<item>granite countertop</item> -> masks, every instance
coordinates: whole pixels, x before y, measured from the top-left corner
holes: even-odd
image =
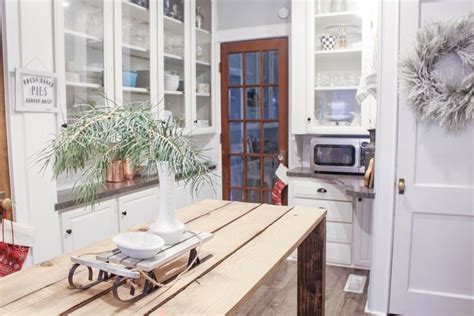
[[[158,185],[159,181],[158,176],[139,176],[134,179],[119,183],[110,183],[106,182],[98,189],[97,196],[98,200],[102,200],[107,198],[111,198],[124,193],[128,193],[153,186]],[[85,204],[77,201],[72,189],[68,189],[66,190],[58,191],[57,198],[57,202],[55,205],[55,210],[58,211],[73,207],[77,207]],[[216,170],[217,166],[215,163],[210,163],[208,169],[211,170]],[[179,180],[179,175],[177,175],[177,180]]]
[[[375,190],[364,187],[363,180],[363,175],[338,174],[318,173],[314,172],[309,168],[299,167],[291,169],[287,172],[288,177],[303,177],[308,178],[321,179],[336,184],[345,186],[346,190],[346,194],[355,198],[362,198],[375,199]]]

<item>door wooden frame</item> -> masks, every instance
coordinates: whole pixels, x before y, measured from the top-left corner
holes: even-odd
[[[221,134],[222,156],[222,195],[224,200],[229,200],[230,182],[230,158],[228,150],[229,145],[228,114],[228,72],[228,62],[226,57],[229,53],[236,52],[250,52],[270,50],[277,50],[279,53],[279,80],[277,85],[280,87],[279,92],[279,116],[278,120],[279,124],[279,148],[284,148],[284,152],[280,152],[283,156],[282,164],[288,165],[288,99],[288,79],[289,75],[288,56],[288,37],[277,37],[275,38],[249,40],[221,43],[220,52],[221,62],[220,66],[221,76]],[[243,112],[242,114],[245,118],[247,97],[243,92]],[[263,110],[264,96],[262,95],[260,99],[260,109],[263,116]],[[246,72],[245,62],[243,60],[242,71],[243,78],[245,78]],[[263,62],[260,62],[260,74],[263,79]],[[247,85],[258,87],[262,90],[264,85],[261,81],[258,85]],[[243,159],[243,172],[246,176],[246,161]],[[246,139],[246,131],[243,127],[243,138]],[[244,153],[243,157],[245,159],[246,150],[244,145]],[[263,168],[261,168],[261,178],[263,178]],[[260,132],[263,139],[263,127]],[[245,193],[245,185],[241,188]],[[264,120],[260,119],[255,121],[261,122]],[[286,196],[283,201],[286,202]]]
[[[0,91],[0,191],[4,191],[5,198],[11,198],[10,177],[9,169],[8,150],[8,141],[6,125],[5,93],[4,92],[4,70],[3,47],[3,27],[1,23],[0,24]],[[7,218],[12,220],[12,213],[10,209],[7,213]]]

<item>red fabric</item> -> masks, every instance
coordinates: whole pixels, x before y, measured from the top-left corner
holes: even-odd
[[[275,205],[282,205],[282,193],[286,185],[283,181],[278,178],[277,179],[273,188],[272,193],[272,204]]]
[[[29,247],[16,245],[14,243],[14,239],[13,224],[11,221],[12,237],[12,244],[4,243],[4,227],[6,216],[6,212],[2,212],[3,214],[2,219],[2,241],[0,244],[0,277],[8,275],[17,271],[21,270],[24,262],[28,254]]]

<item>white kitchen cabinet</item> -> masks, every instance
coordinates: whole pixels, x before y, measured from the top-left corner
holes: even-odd
[[[58,72],[59,101],[61,113],[59,123],[65,127],[83,107],[76,105],[87,103],[105,105],[104,94],[109,100],[106,104],[123,104],[140,105],[148,102],[156,106],[157,115],[166,117],[165,110],[190,134],[213,134],[216,126],[213,91],[216,85],[214,73],[215,65],[215,30],[216,0],[204,0],[177,1],[177,10],[172,1],[153,0],[143,1],[143,6],[129,0],[114,1],[98,0],[56,0],[54,8],[56,18],[54,22],[55,34],[61,34],[55,38],[55,46]]]
[[[86,208],[82,207],[75,209],[65,211],[61,213],[61,231],[63,250],[65,253],[70,252],[102,239],[112,236],[118,233],[119,230],[117,218],[117,204],[116,199],[112,199],[104,201],[92,208],[88,207]]]
[[[175,197],[175,209],[178,210],[192,203],[192,199],[190,190],[189,186],[185,186],[183,182],[177,182],[175,189],[174,195]]]
[[[353,236],[353,264],[360,267],[370,268],[372,249],[372,243],[371,239],[372,233],[372,222],[373,200],[369,199],[356,198],[354,201],[354,213]]]
[[[346,195],[344,185],[319,179],[307,178],[290,177],[289,188],[289,205],[296,206],[305,206],[319,208],[323,208],[327,210],[326,259],[327,264],[341,265],[362,268],[370,268],[371,254],[371,232],[372,210],[372,200],[368,199],[358,200]],[[358,181],[355,177],[354,180],[346,179],[348,183],[356,183]]]
[[[144,190],[117,197],[118,207],[119,228],[121,232],[125,232],[130,228],[154,221],[158,216],[159,203],[158,198],[158,188],[154,187],[154,188]]]
[[[196,203],[205,199],[215,199],[216,197],[216,189],[212,187],[212,185],[205,183],[202,188],[198,195],[197,195],[193,197],[193,203]]]
[[[367,61],[374,39],[371,32],[373,12],[364,8],[370,1],[349,1],[339,9],[331,5],[331,0],[311,0],[307,1],[293,1],[292,6],[292,28],[299,31],[292,33],[292,53],[293,59],[301,62],[297,62],[292,65],[292,78],[305,78],[292,86],[292,103],[295,108],[292,112],[299,113],[298,117],[292,117],[292,134],[323,134],[340,135],[368,134],[366,129],[375,125],[375,102],[364,102],[360,105],[356,99],[356,94],[359,87],[360,78],[371,65]]]

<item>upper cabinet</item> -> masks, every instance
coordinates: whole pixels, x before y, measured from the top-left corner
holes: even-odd
[[[57,39],[57,56],[59,68],[58,75],[60,90],[62,112],[61,123],[71,122],[77,112],[84,108],[81,104],[86,103],[100,105],[107,103],[114,106],[124,104],[138,106],[150,103],[156,107],[157,115],[162,118],[170,118],[191,134],[215,133],[212,90],[213,86],[214,56],[214,27],[215,2],[211,0],[120,0],[115,1],[101,0],[64,0],[55,2],[56,22],[55,28],[58,34],[64,34]]]
[[[309,133],[314,134],[366,134],[369,127],[375,125],[375,100],[371,98],[358,100],[358,95],[364,87],[361,83],[361,76],[365,76],[370,73],[369,65],[363,61],[373,56],[371,43],[375,40],[372,35],[371,10],[366,10],[365,5],[370,6],[375,1],[327,0],[313,0],[302,3],[295,2],[292,21],[297,24],[294,29],[300,28],[303,32],[294,33],[293,56],[304,59],[305,63],[297,64],[293,72],[293,77],[304,75],[307,81],[293,85],[293,106],[306,105],[301,107],[301,113],[306,113],[305,118],[293,118],[293,134],[299,134]]]

